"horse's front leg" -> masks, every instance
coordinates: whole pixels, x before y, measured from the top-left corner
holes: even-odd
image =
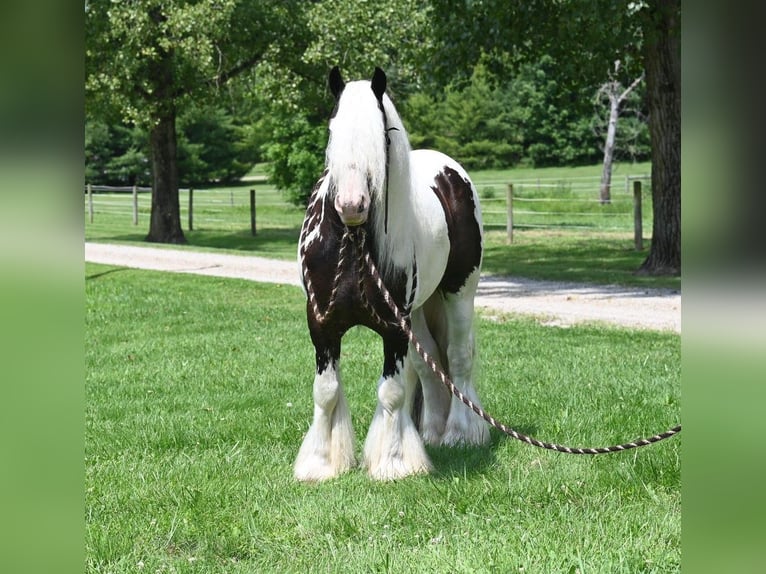
[[[314,409],[313,421],[304,439],[294,465],[294,477],[302,481],[319,481],[335,477],[355,466],[354,437],[350,415],[343,391],[339,373],[340,335],[329,337],[317,329],[312,329],[312,337],[316,351],[316,371],[313,387]]]
[[[407,337],[397,331],[393,331],[384,335],[384,370],[377,387],[378,403],[364,446],[364,463],[371,477],[380,480],[393,480],[413,474],[426,473],[433,468],[407,407],[412,401],[407,395],[413,392],[413,385],[406,382],[403,375],[403,368],[408,346]]]

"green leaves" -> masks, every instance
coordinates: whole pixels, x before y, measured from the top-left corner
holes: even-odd
[[[301,3],[269,1],[254,3],[238,0],[211,0],[205,2],[147,0],[143,2],[89,2],[86,6],[86,94],[89,109],[99,109],[102,113],[117,111],[123,119],[145,125],[153,123],[159,106],[171,101],[182,108],[185,101],[205,99],[229,79],[247,70],[260,60],[274,41],[285,41],[285,31],[300,12],[296,7]]]
[[[469,81],[449,85],[444,91],[444,97],[439,99],[423,93],[415,94],[407,100],[403,115],[414,147],[434,147],[451,155],[470,169],[489,169],[506,167],[523,163],[535,166],[574,164],[598,160],[598,141],[590,127],[591,105],[588,97],[575,98],[559,83],[552,71],[552,59],[544,58],[536,64],[523,66],[517,73],[506,75],[492,73],[484,58],[474,68]]]
[[[324,160],[324,151],[327,141],[327,129],[325,125],[314,126],[306,119],[286,115],[274,118],[272,142],[265,146],[265,155],[270,164],[270,180],[280,189],[286,192],[289,200],[296,205],[305,205],[312,188],[322,172]]]
[[[430,45],[430,35],[427,30],[429,10],[414,0],[383,0],[376,2],[361,0],[343,0],[339,2],[318,2],[310,4],[305,13],[305,27],[294,34],[295,44],[275,43],[258,70],[257,92],[268,105],[268,122],[271,138],[265,150],[270,163],[270,179],[287,192],[290,200],[299,204],[304,202],[322,171],[327,140],[327,124],[333,103],[326,85],[328,72],[334,64],[340,66],[344,77],[350,80],[370,78],[376,65],[386,70],[389,81],[389,92],[395,99],[404,98],[417,90],[423,83],[425,48]]]

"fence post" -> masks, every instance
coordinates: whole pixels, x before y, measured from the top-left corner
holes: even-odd
[[[507,244],[509,245],[513,243],[513,184],[509,182],[507,189]]]
[[[193,231],[193,188],[189,187],[188,200],[189,202],[188,207],[188,227],[190,231]]]
[[[88,182],[87,187],[88,205],[89,215],[89,219],[90,223],[93,223],[94,217],[93,199],[92,194],[92,185]]]
[[[250,209],[251,229],[252,236],[256,236],[256,198],[255,189],[250,189]]]
[[[642,204],[641,181],[636,179],[633,183],[634,222],[634,240],[635,250],[639,251],[643,250],[642,212]]]
[[[138,225],[138,198],[137,185],[133,185],[132,193],[133,197],[133,225]]]

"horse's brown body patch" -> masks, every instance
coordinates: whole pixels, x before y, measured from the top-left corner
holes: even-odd
[[[390,311],[374,281],[368,274],[360,278],[358,261],[354,258],[355,248],[347,249],[343,254],[341,249],[345,228],[334,208],[330,194],[309,204],[305,222],[315,221],[319,228],[319,238],[305,245],[305,239],[310,229],[304,228],[301,240],[302,259],[306,274],[312,281],[313,293],[322,312],[330,306],[330,300],[337,273],[341,272],[330,318],[325,324],[313,313],[311,300],[307,301],[307,317],[311,336],[317,352],[317,370],[322,373],[332,361],[336,361],[340,354],[340,341],[347,330],[356,325],[363,325],[375,331],[384,338],[384,344],[391,346],[393,352],[386,355],[383,374],[389,376],[396,371],[396,362],[401,360],[406,353],[407,339],[398,326],[395,317]],[[394,272],[387,277],[386,284],[398,306],[403,309],[407,309],[406,284],[406,273]],[[364,304],[361,289],[379,317],[385,320],[386,324],[381,325]],[[377,258],[374,245],[370,241],[368,245],[373,259]],[[371,224],[364,225],[369,233]]]
[[[450,250],[444,275],[439,285],[442,290],[449,293],[457,293],[465,284],[471,273],[480,267],[482,256],[482,235],[480,225],[476,218],[476,207],[470,182],[450,167],[445,167],[436,177],[432,189],[442,205],[447,224]]]

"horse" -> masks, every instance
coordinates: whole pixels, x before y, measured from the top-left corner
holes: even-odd
[[[487,425],[447,391],[412,347],[374,280],[354,261],[361,256],[356,250],[367,249],[397,307],[407,313],[410,328],[424,347],[468,399],[481,406],[474,383],[477,352],[474,328],[474,296],[478,285],[483,251],[483,226],[477,191],[466,171],[453,159],[435,150],[412,150],[403,122],[386,91],[387,77],[377,66],[370,80],[345,82],[337,66],[329,72],[328,85],[336,103],[330,118],[324,171],[311,192],[299,238],[298,257],[305,294],[308,329],[315,351],[316,368],[313,386],[314,414],[294,464],[294,477],[300,481],[319,481],[336,477],[356,466],[354,431],[340,376],[341,337],[353,326],[364,325],[380,335],[383,345],[383,369],[377,384],[377,405],[363,448],[363,464],[372,479],[393,480],[434,470],[424,445],[484,445],[490,440]]]

